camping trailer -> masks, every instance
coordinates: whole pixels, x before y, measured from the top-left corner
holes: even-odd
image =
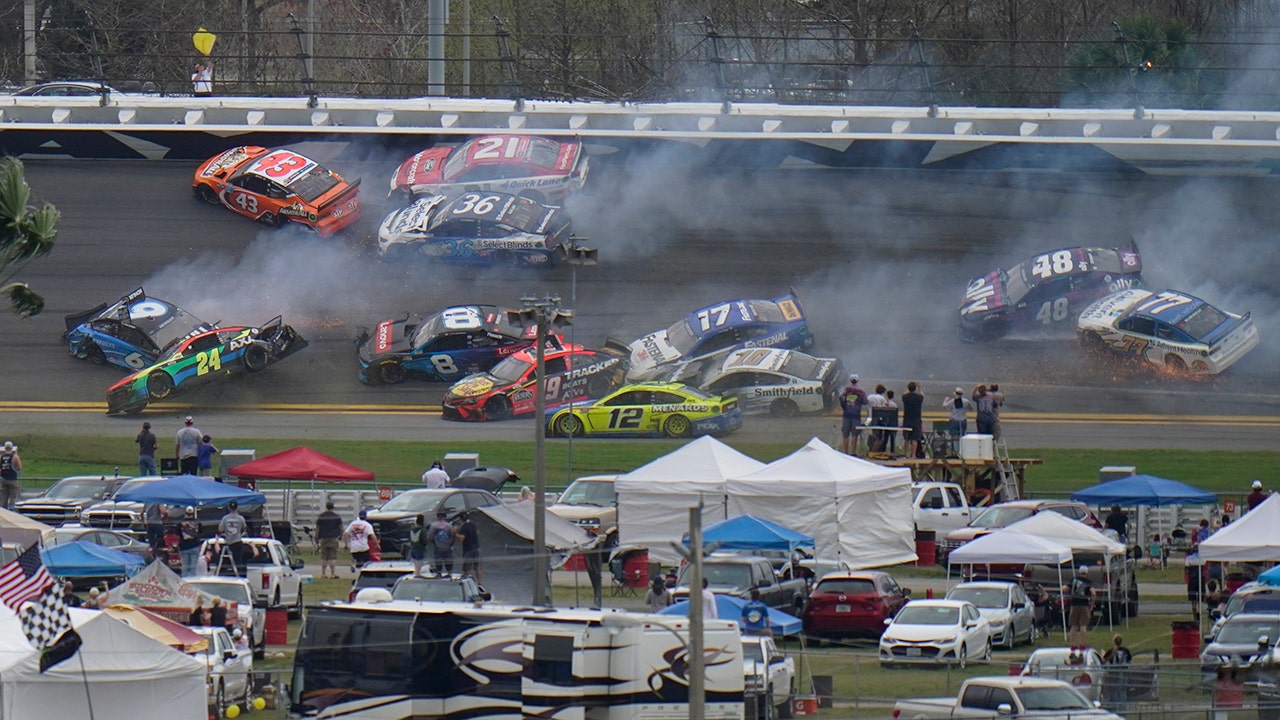
[[[293,716],[361,720],[404,720],[429,717],[464,717],[477,720],[516,720],[529,717],[552,717],[562,720],[656,720],[688,716],[688,619],[597,610],[559,610],[529,607],[388,601],[329,604],[309,610],[300,634],[294,668],[292,707]],[[739,720],[743,717],[743,664],[740,631],[732,620],[706,620],[704,632],[706,719]]]

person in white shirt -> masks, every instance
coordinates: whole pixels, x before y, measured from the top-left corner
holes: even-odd
[[[343,534],[353,559],[353,571],[369,561],[371,539],[375,537],[374,527],[366,520],[367,510],[359,510],[358,518],[354,520],[348,525]]]
[[[703,619],[718,619],[718,612],[715,596],[713,592],[709,590],[707,578],[702,578],[702,609]]]
[[[451,479],[448,473],[442,467],[440,461],[435,461],[431,466],[422,476],[422,481],[427,488],[432,489],[446,488]]]

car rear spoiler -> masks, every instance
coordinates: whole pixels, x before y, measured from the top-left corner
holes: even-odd
[[[347,190],[322,205],[318,206],[318,209],[322,209],[327,208],[344,201],[357,194],[361,179],[358,179],[352,183],[349,183]]]
[[[604,349],[609,352],[629,359],[631,351],[629,344],[610,336],[606,338],[604,345]]]
[[[64,320],[66,328],[66,332],[69,333],[77,327],[100,313],[110,306],[106,303],[102,303],[94,308],[80,313],[64,316]]]

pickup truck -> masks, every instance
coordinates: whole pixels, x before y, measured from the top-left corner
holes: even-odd
[[[1029,677],[976,677],[963,681],[956,698],[903,699],[895,704],[892,715],[896,720],[943,720],[949,718],[1034,718],[1038,720],[1068,720],[1074,718],[1089,718],[1097,720],[1122,720],[1119,716],[1099,708],[1069,684],[1055,679]]]
[[[249,707],[253,661],[251,650],[237,650],[231,637],[225,628],[205,628],[191,628],[208,639],[208,646],[203,655],[207,670],[207,704],[216,710],[216,717],[225,717],[225,711],[229,705],[236,704],[243,710]]]
[[[228,558],[219,563],[218,540],[206,541],[202,549],[203,553],[214,545],[213,559],[210,563],[210,574],[242,577],[248,580],[253,592],[255,605],[269,607],[288,606],[290,618],[301,617],[303,602],[303,577],[298,571],[304,567],[304,561],[290,557],[288,550],[280,541],[269,538],[244,538],[243,542],[255,551],[242,567],[234,567]]]
[[[252,587],[246,578],[219,576],[184,577],[184,581],[204,593],[222,598],[225,603],[234,604],[240,629],[250,638],[250,644],[255,658],[261,659],[265,657],[265,608],[254,606]]]
[[[423,602],[478,602],[492,600],[491,595],[472,578],[456,576],[448,577],[433,577],[415,576],[411,574],[398,578],[391,590],[393,599]]]
[[[772,637],[764,636],[744,635],[742,639],[744,667],[744,689],[747,694],[756,696],[759,710],[755,717],[786,717],[790,711],[796,674],[793,658],[780,652]],[[770,706],[778,711],[778,716],[769,712]]]
[[[918,482],[912,484],[912,512],[914,525],[917,531],[931,531],[937,533],[940,538],[953,531],[966,526],[971,518],[972,510],[961,487],[957,483],[937,482]]]
[[[770,607],[798,616],[808,599],[808,583],[802,578],[780,579],[768,557],[722,554],[713,554],[702,561],[703,577],[707,579],[709,589],[714,593],[749,599],[752,588],[760,591],[762,601]],[[688,598],[688,574],[691,569],[687,565],[681,568],[673,594],[677,601]]]
[[[597,475],[578,478],[566,488],[555,503],[547,508],[549,512],[591,531],[605,539],[604,546],[611,549],[617,545],[617,498],[614,488],[615,475]]]

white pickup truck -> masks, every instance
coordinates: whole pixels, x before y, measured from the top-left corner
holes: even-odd
[[[934,531],[939,538],[952,531],[966,526],[971,518],[972,510],[961,487],[955,483],[927,481],[912,483],[912,507],[913,521],[917,531]]]
[[[903,699],[895,704],[892,715],[897,720],[944,720],[950,718],[981,719],[992,718],[1032,718],[1036,720],[1068,720],[1076,718],[1088,718],[1092,720],[1122,720],[1119,716],[1100,708],[1067,683],[1055,679],[1024,677],[1002,677],[972,677],[962,684],[956,698]]]
[[[265,657],[265,609],[254,605],[252,589],[247,579],[238,577],[220,576],[185,577],[186,582],[204,593],[220,597],[226,602],[235,604],[239,627],[249,639],[255,658],[261,659]]]
[[[216,710],[216,717],[225,717],[225,710],[230,704],[238,705],[242,711],[249,707],[252,682],[253,657],[250,649],[237,650],[226,628],[191,628],[208,638],[208,647],[202,655],[207,667],[207,704]]]
[[[244,566],[233,569],[230,560],[218,561],[219,554],[215,551],[209,573],[219,575],[238,575],[247,579],[253,592],[255,605],[269,607],[287,606],[291,618],[301,617],[303,602],[303,576],[298,571],[304,567],[304,561],[291,557],[286,546],[277,540],[269,538],[244,538],[243,542],[254,551],[247,559]],[[206,541],[206,549],[210,543],[215,541]]]
[[[794,690],[796,672],[793,658],[780,652],[772,637],[744,635],[742,639],[744,668],[744,688],[746,693],[757,698],[759,712],[755,717],[789,717]],[[778,711],[777,715],[771,714],[769,705]]]

